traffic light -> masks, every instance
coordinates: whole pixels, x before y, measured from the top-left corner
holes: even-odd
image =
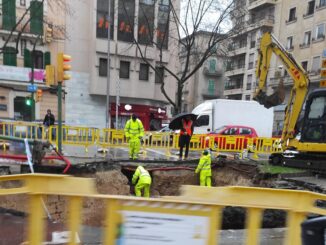
[[[53,25],[51,24],[49,24],[46,26],[44,38],[46,40],[43,40],[47,43],[50,43],[53,39]]]
[[[32,104],[32,98],[30,97],[26,97],[25,99],[25,103],[27,106],[31,106]]]
[[[57,78],[58,82],[64,82],[62,81],[71,79],[71,75],[64,73],[67,71],[71,70],[71,65],[70,65],[65,62],[70,62],[71,60],[71,56],[62,53],[58,53],[57,58]]]
[[[43,91],[40,89],[39,88],[36,92],[36,102],[42,101],[41,100],[43,94]]]
[[[55,83],[55,67],[52,65],[47,65],[46,68],[46,75],[45,73],[46,77],[45,75],[46,79],[46,85],[49,86],[54,85]]]

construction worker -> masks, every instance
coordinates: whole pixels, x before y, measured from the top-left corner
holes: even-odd
[[[133,176],[132,180],[132,184],[134,185],[136,184],[135,189],[135,193],[137,197],[141,197],[141,193],[143,189],[144,191],[144,197],[149,197],[150,195],[151,176],[150,175],[148,171],[142,166],[138,166]],[[138,180],[138,182],[136,181]],[[137,184],[135,183],[137,182]]]
[[[201,157],[198,165],[195,171],[196,174],[200,173],[200,186],[211,186],[211,157],[208,150],[204,150]]]
[[[142,123],[137,117],[135,114],[132,114],[132,118],[128,120],[126,124],[124,129],[126,138],[128,142],[129,140],[129,158],[135,160],[138,158],[138,154],[140,149],[141,141],[141,140],[144,135],[144,128]]]
[[[194,130],[194,126],[193,121],[192,121],[190,116],[188,116],[184,119],[182,119],[182,126],[183,126],[180,132],[179,143],[180,150],[179,153],[179,160],[182,160],[183,153],[183,149],[185,146],[185,154],[184,159],[187,159],[188,157],[189,148],[192,135]]]

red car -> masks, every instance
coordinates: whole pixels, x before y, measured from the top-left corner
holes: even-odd
[[[247,147],[248,138],[253,138],[258,137],[258,136],[255,129],[251,127],[238,125],[227,125],[219,128],[209,134],[208,136],[213,137],[211,136],[216,136],[214,139],[214,147],[216,148],[218,145],[223,148],[229,149],[233,149],[234,147],[243,149]],[[220,136],[236,136],[240,137],[234,140],[236,141],[233,142],[229,140],[228,142],[225,137],[218,137]],[[206,143],[208,146],[208,140],[207,138]],[[242,141],[241,137],[245,137]]]

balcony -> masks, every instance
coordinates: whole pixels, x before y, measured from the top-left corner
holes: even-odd
[[[227,67],[225,74],[225,76],[231,76],[245,73],[245,65],[243,64],[244,65],[235,66]]]
[[[250,31],[259,28],[263,27],[267,27],[271,28],[273,27],[275,22],[274,19],[274,15],[269,15],[262,18],[254,18],[249,20],[248,23],[248,30]]]
[[[203,74],[207,76],[222,76],[223,74],[223,70],[221,69],[211,69],[205,66],[203,69]]]
[[[202,93],[203,98],[206,99],[215,99],[221,96],[218,95],[217,89],[215,88],[211,89],[211,88],[206,89],[208,88],[204,89],[203,88],[201,95]]]
[[[249,0],[249,3],[248,10],[254,10],[252,9],[267,7],[271,5],[275,5],[277,1],[278,0]]]

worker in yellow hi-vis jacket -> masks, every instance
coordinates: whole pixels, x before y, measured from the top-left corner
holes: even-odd
[[[124,129],[126,137],[129,142],[129,158],[134,160],[138,158],[138,154],[140,149],[141,141],[141,140],[144,135],[144,128],[142,123],[137,117],[135,114],[132,114],[132,118],[129,120],[127,122]]]
[[[211,175],[212,177],[211,170],[211,157],[208,150],[204,150],[201,157],[198,165],[195,171],[196,174],[200,173],[200,186],[211,186]]]
[[[150,197],[150,193],[151,177],[148,171],[143,167],[142,166],[138,166],[133,176],[132,180],[132,184],[135,185],[136,183],[135,189],[135,193],[137,197],[141,197],[141,193],[143,189],[144,191],[144,197]],[[138,179],[138,183],[137,181]]]

